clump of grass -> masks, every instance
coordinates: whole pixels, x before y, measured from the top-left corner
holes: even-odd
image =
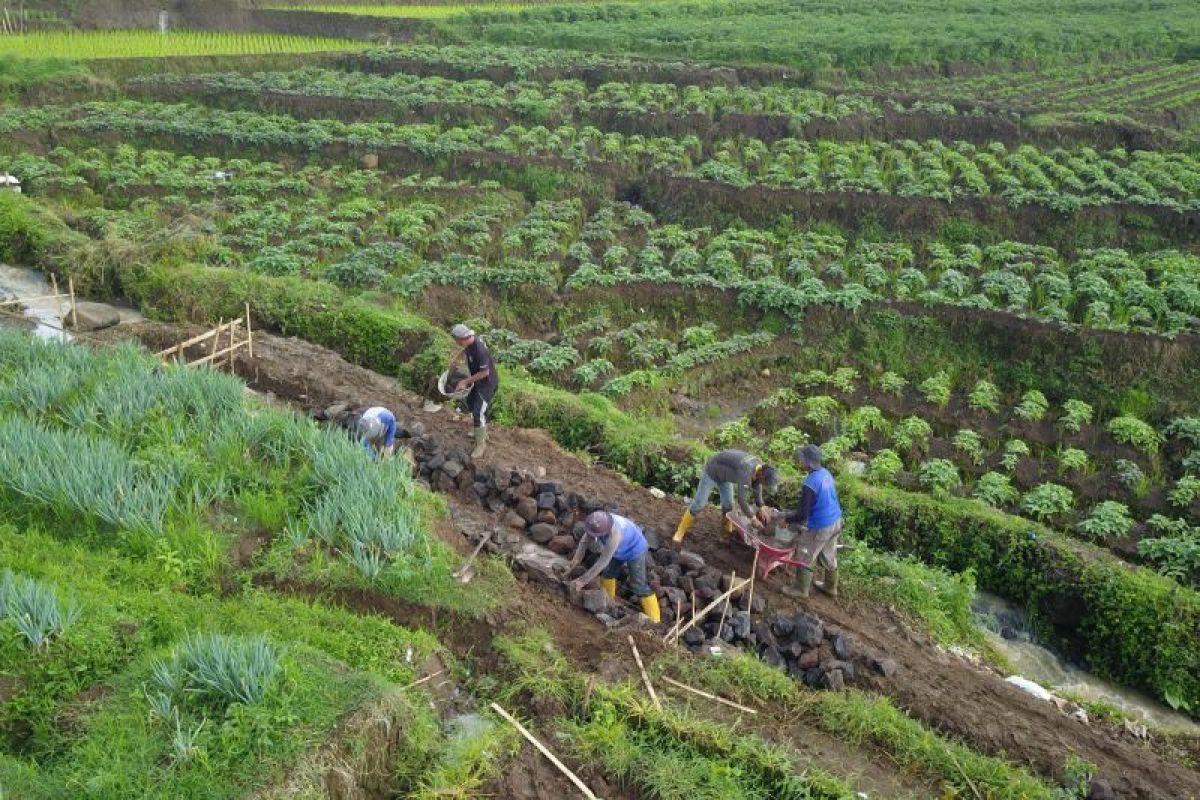
[[[6,568],[0,580],[0,616],[10,621],[31,646],[38,649],[46,648],[52,638],[61,637],[79,616],[80,608],[73,603],[61,604],[53,587],[24,575],[16,575]]]
[[[170,659],[156,662],[153,668],[153,685],[163,694],[177,702],[184,698],[195,699],[219,709],[234,703],[253,705],[259,702],[268,691],[280,667],[280,654],[277,648],[264,637],[238,638],[215,634],[208,634],[189,638],[173,652]]]
[[[881,604],[893,606],[911,619],[918,621],[940,644],[978,649],[983,647],[984,639],[970,610],[975,591],[975,580],[972,570],[956,573],[923,564],[914,558],[879,552],[857,543],[839,556],[839,568],[845,574],[847,594]]]

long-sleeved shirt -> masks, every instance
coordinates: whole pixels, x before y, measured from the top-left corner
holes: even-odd
[[[734,483],[737,487],[737,501],[741,510],[746,516],[751,517],[755,514],[748,501],[748,495],[752,487],[755,505],[764,506],[761,484],[754,480],[762,464],[760,460],[742,451],[730,449],[720,452],[711,457],[705,465],[705,475],[719,483]]]
[[[798,508],[785,516],[788,525],[805,525],[812,529],[825,528],[842,518],[842,512],[833,477],[827,469],[821,468],[813,471],[806,477]]]
[[[581,562],[592,539],[601,542],[603,548],[598,560],[578,581],[586,585],[600,575],[614,558],[619,561],[628,561],[639,557],[645,553],[648,548],[644,533],[637,524],[625,517],[613,513],[613,526],[607,537],[597,537],[589,532],[581,538],[571,561],[572,568]]]
[[[372,407],[363,412],[362,419],[375,418],[379,420],[383,427],[383,439],[381,446],[388,447],[394,444],[397,431],[397,422],[395,416],[387,409],[383,407]],[[368,448],[377,443],[367,442],[366,445]]]

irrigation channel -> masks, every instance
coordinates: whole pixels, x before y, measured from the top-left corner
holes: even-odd
[[[977,620],[991,643],[1007,660],[1017,676],[1030,680],[1057,693],[1090,700],[1107,702],[1147,724],[1160,729],[1200,734],[1200,724],[1143,693],[1106,681],[1070,663],[1057,653],[1039,643],[1024,609],[988,592],[977,591],[972,607]]]
[[[36,336],[47,339],[70,340],[75,337],[65,330],[63,315],[67,310],[67,304],[55,299],[45,299],[54,293],[54,287],[40,271],[24,267],[0,264],[0,300],[23,298],[41,298],[19,306],[11,305],[0,307],[0,325],[23,324],[19,318],[23,315]],[[119,325],[144,321],[144,317],[133,308],[122,306],[114,306],[119,314]]]

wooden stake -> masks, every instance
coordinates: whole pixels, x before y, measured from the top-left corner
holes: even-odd
[[[750,579],[751,582],[749,587],[747,605],[746,609],[748,613],[752,611],[752,604],[755,581],[757,574],[757,564],[759,556],[759,549],[755,547],[755,551]]]
[[[251,320],[249,303],[245,303],[245,311],[247,346],[248,355],[250,359],[254,358],[253,350]]]
[[[45,300],[66,299],[68,295],[56,293],[54,294],[37,296],[23,297],[18,297],[6,300],[0,300],[0,305],[9,305],[24,304],[32,302]]]
[[[674,633],[682,623],[682,611],[680,602],[674,599],[675,613],[676,618],[671,632]]]
[[[710,700],[723,704],[749,714],[758,715],[756,710],[739,704],[721,697],[687,685],[663,675],[662,680],[671,685],[703,697]]]
[[[588,787],[547,748],[514,718],[498,704],[493,702],[490,707],[520,732],[524,738],[532,744],[579,789],[583,796],[589,800],[601,800],[592,793]]]
[[[668,644],[673,642],[680,635],[695,624],[698,619],[701,619],[723,601],[727,600],[732,594],[743,589],[751,582],[748,578],[740,584],[731,585],[730,589],[714,599],[711,603],[698,613],[694,614],[691,622],[674,636],[674,639],[670,638],[672,634],[668,633],[665,640]]]
[[[73,283],[73,276],[69,280],[69,289],[71,308],[72,327],[78,330],[78,321],[77,316],[75,291]]]
[[[657,709],[662,712],[662,705],[649,678],[641,657],[632,635],[628,635],[628,641],[631,648],[637,665],[646,688]]]
[[[971,779],[963,769],[961,765],[952,753],[948,753],[952,761],[972,791],[977,800],[984,800],[979,790]]]
[[[719,623],[718,629],[716,634],[716,638],[720,638],[724,623],[730,604],[731,599],[725,603]],[[736,581],[736,571],[731,572],[731,588]]]
[[[177,344],[158,353],[159,356],[164,357],[174,352],[182,353],[183,350],[187,348],[205,341],[218,335],[224,329],[225,325],[224,323],[216,328],[207,331]],[[228,325],[241,325],[242,321],[239,319],[233,321]]]
[[[405,691],[425,683],[444,673],[444,669],[438,671],[418,680],[401,687],[398,691]]]
[[[245,346],[245,342],[239,342],[229,348],[218,350],[214,352],[190,362],[186,366],[199,366],[210,363],[235,351]]]

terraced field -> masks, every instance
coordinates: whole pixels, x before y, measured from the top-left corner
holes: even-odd
[[[155,322],[75,334],[74,345],[0,331],[0,787],[5,797],[569,797],[580,791],[491,706],[511,710],[597,795],[608,798],[1139,797],[1200,797],[1195,730],[1143,729],[1126,691],[1185,724],[1200,711],[1200,185],[1187,32],[1197,10],[1175,1],[1134,9],[1114,0],[1058,8],[1007,0],[986,16],[958,1],[802,9],[759,3],[575,4],[515,9],[420,6],[440,24],[406,32],[429,40],[367,48],[363,24],[390,38],[407,7],[305,6],[303,20],[328,13],[331,53],[318,41],[135,59],[129,33],[86,33],[88,62],[17,59],[0,60],[0,172],[20,177],[22,193],[0,190],[0,262],[38,269],[87,299],[124,302]],[[802,474],[791,457],[801,444],[817,443],[835,472],[847,519],[841,598],[787,598],[785,569],[737,590],[756,563],[753,550],[721,540],[716,508],[704,511],[682,548],[668,542],[705,459],[720,448],[744,448],[782,466],[775,506],[795,503]],[[567,590],[552,567],[574,550],[585,513],[606,506],[647,529],[649,578],[663,612],[656,628],[627,601]],[[1052,684],[1049,702],[1004,680],[1015,671],[971,611],[977,588],[1022,607],[1032,640],[1116,687],[1101,699]],[[452,350],[446,330],[464,320],[488,342],[502,374],[488,454],[469,458],[468,423],[434,388]],[[150,355],[222,321],[248,316],[258,337],[222,374],[164,363]],[[405,458],[376,462],[341,427],[374,404],[396,411]]]

